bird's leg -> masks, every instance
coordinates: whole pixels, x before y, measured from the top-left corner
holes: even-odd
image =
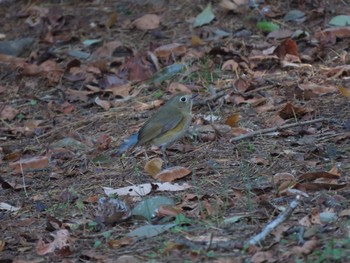
[[[168,163],[166,153],[166,145],[162,145],[161,148],[163,160],[165,168],[168,168]]]

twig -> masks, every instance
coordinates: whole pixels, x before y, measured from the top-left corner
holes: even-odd
[[[220,98],[226,95],[226,94],[225,90],[221,90],[223,91],[220,91],[214,95],[210,96],[210,97],[200,101],[194,101],[193,105],[195,106],[198,105],[208,105],[206,104],[210,101],[215,101]]]
[[[190,248],[194,250],[204,250],[206,251],[210,249],[231,250],[232,248],[241,249],[243,248],[243,243],[232,240],[218,242],[212,243],[213,242],[208,242],[202,241],[204,242],[188,240],[188,239],[182,237],[178,237],[175,242],[178,244],[180,244]]]
[[[299,205],[300,197],[298,194],[295,199],[291,202],[286,210],[278,216],[275,220],[271,222],[258,234],[250,239],[248,242],[249,245],[255,245],[259,243],[264,240],[267,236],[269,234],[279,225],[285,221],[290,217],[297,206]]]
[[[254,137],[254,136],[268,133],[272,132],[289,128],[299,126],[315,123],[325,121],[323,120],[327,120],[324,118],[320,118],[318,119],[310,120],[308,121],[300,122],[278,126],[270,128],[262,129],[246,134],[230,139],[230,142],[233,142],[249,138]]]

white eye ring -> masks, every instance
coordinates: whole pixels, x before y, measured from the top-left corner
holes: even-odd
[[[183,96],[180,98],[181,103],[182,102],[186,102],[187,101],[187,97]]]

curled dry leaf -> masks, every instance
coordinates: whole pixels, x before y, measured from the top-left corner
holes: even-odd
[[[147,162],[144,168],[144,169],[147,173],[153,177],[160,172],[162,167],[163,161],[161,158],[155,158]]]
[[[142,30],[150,30],[158,28],[160,24],[160,17],[156,15],[152,14],[147,14],[135,20],[131,25],[136,28]]]
[[[164,182],[171,182],[177,179],[182,178],[190,174],[191,172],[192,171],[184,167],[176,166],[175,166],[162,171],[154,176],[152,177],[159,181]]]
[[[237,62],[236,63],[233,59],[229,59],[231,60],[226,60],[228,61],[224,62],[221,68],[223,70],[228,70],[233,72],[237,71],[238,67],[239,66]]]
[[[95,103],[101,107],[105,110],[108,111],[110,108],[111,107],[111,103],[105,100],[100,99],[98,96],[95,99]]]

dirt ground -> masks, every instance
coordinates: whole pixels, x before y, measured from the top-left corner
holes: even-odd
[[[9,57],[0,56],[0,221],[0,262],[296,262],[349,262],[350,192],[349,186],[350,158],[350,28],[345,26],[341,31],[327,31],[329,20],[337,15],[350,15],[350,4],[345,1],[308,0],[304,1],[257,1],[257,8],[249,8],[246,4],[228,11],[219,0],[211,3],[215,19],[208,24],[194,28],[195,17],[207,7],[209,1],[175,1],[157,0],[107,1],[40,1],[30,4],[20,1],[0,1],[0,34],[6,35],[5,40],[33,39],[33,43],[19,55]],[[168,147],[167,154],[170,165],[188,168],[192,173],[173,182],[192,186],[184,191],[152,191],[146,197],[114,196],[131,210],[146,198],[160,196],[170,198],[175,204],[160,209],[152,219],[119,216],[112,224],[98,220],[107,213],[98,202],[105,196],[104,187],[119,188],[157,182],[144,167],[147,162],[161,155],[161,151],[148,145],[127,152],[122,156],[112,156],[123,140],[133,133],[175,93],[171,87],[197,94],[193,108],[193,119],[189,135]],[[289,209],[297,195],[300,200],[292,213],[269,234],[255,245],[246,243],[264,229],[268,223]],[[291,31],[305,31],[298,37],[272,37],[255,26],[263,18]],[[144,225],[173,225],[169,230],[152,237],[129,237],[128,233]],[[139,26],[133,21],[147,14],[153,14],[160,18],[160,24],[153,29],[143,29],[150,21],[142,21]],[[306,19],[299,23],[284,19],[285,14],[294,9],[304,11]],[[161,69],[177,64],[187,64],[182,71],[169,77]],[[87,40],[99,40],[92,44],[82,44]],[[218,29],[229,34],[222,36]],[[157,73],[164,79],[156,80]],[[57,233],[64,235],[61,240]]]

